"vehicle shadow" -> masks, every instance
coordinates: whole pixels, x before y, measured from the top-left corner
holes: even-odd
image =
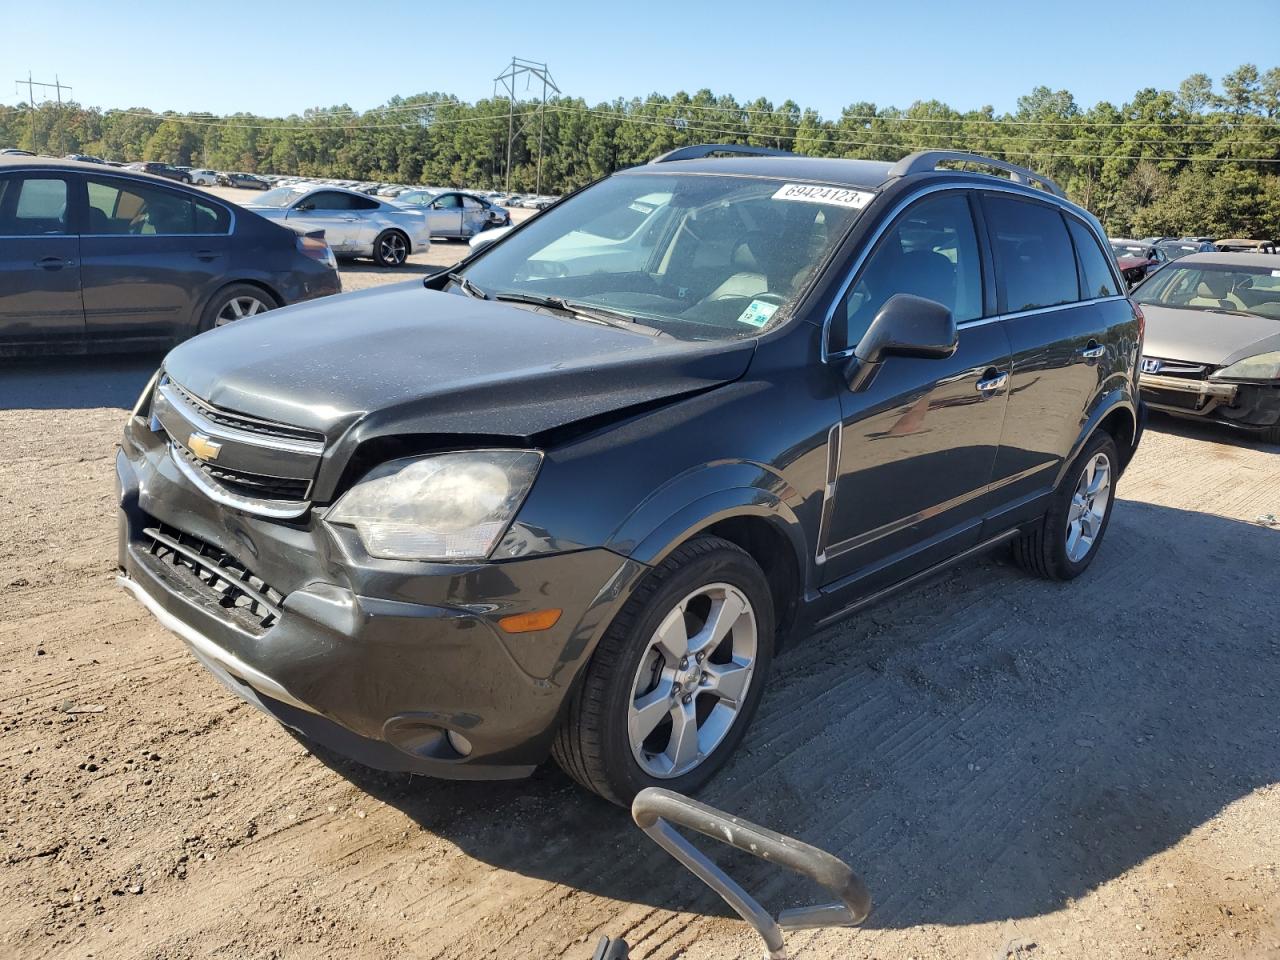
[[[49,358],[0,359],[0,410],[34,409],[88,409],[114,407],[131,409],[165,354],[161,351],[134,355]]]
[[[1222,424],[1180,417],[1153,410],[1149,415],[1146,429],[1224,446],[1232,446],[1280,455],[1280,444],[1264,443],[1256,433]]]
[[[759,715],[737,756],[701,799],[842,856],[867,881],[876,904],[867,926],[886,928],[999,921],[1054,912],[1177,842],[1236,800],[1280,779],[1280,732],[1273,700],[1280,683],[1280,592],[1243,589],[1239,571],[1272,568],[1280,545],[1280,531],[1215,516],[1121,499],[1096,564],[1079,580],[1065,585],[1030,578],[997,555],[955,570],[799,643],[779,659]],[[375,772],[332,756],[320,757],[343,777],[486,864],[623,901],[722,915],[725,906],[639,833],[625,812],[579,790],[550,764],[528,782],[452,783]],[[744,855],[713,853],[771,907],[821,899],[820,892]]]

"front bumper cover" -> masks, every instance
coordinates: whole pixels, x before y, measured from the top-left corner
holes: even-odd
[[[1140,375],[1139,384],[1143,399],[1153,409],[1180,416],[1209,419],[1237,427],[1259,429],[1280,423],[1280,386],[1193,378],[1144,373]]]
[[[198,660],[232,691],[306,737],[368,766],[459,779],[495,779],[525,776],[546,758],[567,696],[607,624],[646,567],[602,548],[475,565],[415,564],[351,557],[349,544],[338,543],[320,522],[282,524],[221,508],[193,489],[178,471],[163,444],[146,444],[135,421],[116,460],[120,510],[118,558],[121,584],[169,629],[183,639]],[[150,552],[145,531],[159,521],[223,550],[285,595],[278,622],[256,633],[225,613],[216,595],[178,577]],[[553,629],[508,636],[495,623],[503,616],[554,606],[565,611]],[[465,757],[448,741],[447,730],[464,736],[472,748]]]

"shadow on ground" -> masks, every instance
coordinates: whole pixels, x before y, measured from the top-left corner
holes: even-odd
[[[0,410],[35,409],[92,409],[110,407],[130,410],[163,358],[163,352],[148,352],[133,356],[97,356],[0,360]]]
[[[1210,421],[1198,420],[1166,414],[1159,411],[1151,411],[1147,424],[1147,429],[1221,446],[1233,446],[1280,455],[1280,444],[1265,443],[1257,432]]]
[[[1280,779],[1280,717],[1273,707],[1280,680],[1280,591],[1242,592],[1236,571],[1273,567],[1280,552],[1280,532],[1215,516],[1121,500],[1099,559],[1081,579],[1067,585],[1031,579],[996,556],[948,574],[859,615],[854,621],[801,641],[778,661],[760,713],[739,754],[702,798],[710,803],[833,851],[864,876],[877,903],[868,927],[1000,921],[1054,911],[1173,845],[1234,801]],[[450,783],[378,773],[330,756],[320,758],[368,793],[402,810],[420,825],[488,864],[624,901],[722,914],[724,906],[635,830],[626,813],[582,792],[550,764],[529,781],[491,784]],[[767,865],[735,853],[725,857],[740,880],[774,906],[819,899],[817,893]]]

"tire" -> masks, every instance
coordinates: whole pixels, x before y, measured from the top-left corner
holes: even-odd
[[[388,229],[379,234],[375,239],[373,246],[373,257],[378,266],[388,268],[394,268],[402,266],[406,261],[409,254],[409,244],[408,239],[402,232],[392,229]]]
[[[774,644],[774,615],[771,591],[762,570],[746,552],[720,537],[700,536],[679,547],[643,580],[607,629],[571,699],[551,751],[558,765],[581,785],[616,804],[626,806],[643,787],[659,786],[685,793],[697,791],[724,765],[746,732],[766,685]],[[720,624],[722,640],[708,642],[701,655],[678,660],[665,648],[682,643],[692,652],[714,616],[727,613]],[[676,719],[688,734],[685,738],[676,737]],[[636,708],[648,702],[647,716]]]
[[[280,305],[275,298],[261,288],[250,284],[239,283],[229,285],[219,290],[209,302],[202,315],[199,327],[199,332],[210,330],[246,316],[253,316],[276,308]]]
[[[1276,445],[1280,445],[1280,425],[1276,425],[1265,428],[1260,431],[1260,439],[1265,443]]]
[[[1093,436],[1066,473],[1045,514],[1034,527],[1021,533],[1012,546],[1014,560],[1023,569],[1049,579],[1064,581],[1073,579],[1083,573],[1093,560],[1105,534],[1114,507],[1116,482],[1119,475],[1120,460],[1115,442],[1109,434],[1100,431]],[[1107,472],[1105,490],[1099,487],[1082,501],[1089,506],[1080,512],[1076,494],[1089,491],[1088,471],[1093,467],[1095,482],[1098,468],[1105,462]],[[1100,514],[1097,509],[1099,496],[1105,492],[1105,501]],[[1080,520],[1074,520],[1076,513],[1081,515]]]

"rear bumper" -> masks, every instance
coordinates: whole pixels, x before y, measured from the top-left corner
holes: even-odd
[[[120,582],[161,624],[180,637],[198,660],[235,694],[308,738],[370,767],[457,779],[498,779],[525,776],[546,758],[566,699],[597,640],[644,566],[602,549],[475,565],[408,564],[357,558],[348,544],[336,542],[320,521],[284,524],[253,518],[217,506],[187,484],[165,449],[132,445],[128,434],[118,458]],[[156,556],[147,532],[159,523],[176,528],[233,558],[285,595],[278,620],[262,629],[228,612],[216,593],[186,569]],[[496,626],[500,617],[552,606],[565,611],[555,627],[537,633],[508,635]],[[464,737],[469,749],[459,749],[448,733]]]

